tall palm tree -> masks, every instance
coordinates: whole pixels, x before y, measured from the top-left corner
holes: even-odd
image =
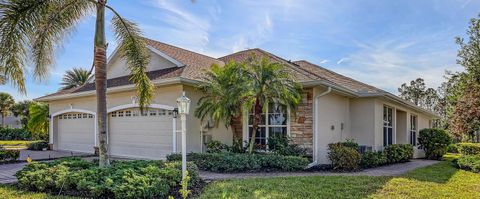
[[[94,58],[97,107],[97,114],[99,149],[99,166],[103,167],[109,165],[106,142],[106,121],[107,117],[106,100],[106,77],[107,45],[105,35],[105,10],[107,9],[113,12],[112,25],[119,47],[120,57],[125,58],[131,73],[131,80],[136,86],[140,105],[142,109],[151,102],[154,86],[146,74],[146,67],[149,62],[149,55],[141,36],[141,32],[136,24],[121,17],[112,7],[107,4],[107,0],[2,0],[0,4],[0,47],[0,66],[4,66],[3,73],[8,81],[22,92],[26,93],[24,72],[27,57],[31,57],[34,67],[33,75],[39,80],[45,79],[51,66],[54,62],[54,54],[55,46],[61,45],[65,37],[71,33],[82,18],[89,16],[92,12],[96,13],[94,40]]]
[[[5,127],[5,117],[7,117],[8,113],[14,105],[15,103],[13,98],[10,94],[2,92],[1,94],[0,92],[0,111],[2,118],[2,127]]]
[[[212,65],[211,69],[207,72],[203,82],[198,88],[205,94],[198,102],[198,106],[194,113],[196,117],[200,118],[202,121],[206,119],[213,119],[217,125],[221,120],[227,128],[232,125],[233,118],[239,116],[241,112],[241,99],[238,94],[242,93],[243,87],[238,85],[243,84],[243,76],[239,75],[242,65],[234,62],[230,62],[221,68],[217,65]]]
[[[81,68],[73,68],[72,70],[66,71],[62,79],[61,85],[63,85],[64,86],[60,89],[63,90],[74,88],[80,86],[81,86],[86,83],[88,79],[92,76],[88,70]]]
[[[49,113],[49,108],[48,104],[47,104],[35,102],[30,105],[29,109],[30,115],[30,119],[27,126],[29,131],[33,134],[36,139],[47,139],[48,137],[49,123],[48,117]]]
[[[252,128],[252,132],[249,145],[249,153],[252,153],[255,141],[257,131],[261,122],[262,115],[264,112],[267,104],[274,103],[288,107],[292,110],[296,110],[297,107],[301,100],[302,86],[296,82],[291,72],[286,69],[285,65],[277,62],[271,62],[268,58],[264,57],[260,59],[252,56],[246,64],[246,68],[243,73],[247,81],[243,86],[246,88],[242,97],[244,102],[242,104],[244,110],[252,110],[253,115]]]
[[[29,109],[30,106],[33,102],[29,100],[26,100],[15,103],[15,104],[11,109],[14,116],[20,118],[22,124],[22,128],[27,128],[27,124],[30,118]]]

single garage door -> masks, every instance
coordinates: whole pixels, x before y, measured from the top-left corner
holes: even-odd
[[[149,159],[165,159],[166,156],[172,152],[172,137],[173,127],[172,120],[173,118],[172,111],[161,109],[153,109],[145,110],[142,114],[137,107],[136,109],[128,109],[116,111],[109,114],[109,140],[110,154],[114,156],[118,156]]]
[[[65,150],[82,152],[93,153],[94,151],[95,134],[94,129],[94,118],[92,114],[80,113],[68,113],[57,116],[58,124],[58,146],[59,150]]]

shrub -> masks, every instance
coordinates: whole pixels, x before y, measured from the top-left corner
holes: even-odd
[[[458,145],[457,143],[458,149],[458,150],[461,154],[466,155],[480,155],[480,143],[459,143]]]
[[[343,146],[351,148],[355,150],[358,150],[359,146],[358,143],[357,143],[352,139],[348,139],[344,142],[340,142]]]
[[[329,150],[328,154],[328,158],[330,159],[332,166],[334,170],[349,171],[357,170],[359,168],[359,164],[361,160],[361,158],[360,154],[357,150],[350,146],[346,146],[342,143],[332,143],[328,145]]]
[[[73,158],[46,163],[35,162],[27,166],[16,174],[18,180],[19,186],[30,190],[59,193],[59,191],[72,195],[97,198],[165,198],[168,194],[177,190],[181,181],[181,162],[149,161],[113,161],[111,167],[100,168],[94,164],[81,159],[77,159]],[[198,170],[195,165],[189,162],[187,168],[190,174],[192,186],[200,180],[198,176]]]
[[[14,161],[18,159],[20,155],[20,151],[18,150],[6,150],[2,148],[0,148],[0,162]]]
[[[268,146],[270,151],[279,155],[290,156],[306,156],[306,150],[302,148],[295,144],[292,144],[290,139],[288,137],[280,136],[273,136],[268,138]]]
[[[457,144],[449,144],[447,148],[447,152],[450,153],[459,153],[458,146]]]
[[[447,146],[451,143],[451,139],[450,137],[444,130],[440,129],[424,129],[419,132],[418,142],[420,146],[425,152],[427,158],[429,159],[433,159],[440,160],[447,151]]]
[[[409,144],[393,144],[386,147],[385,146],[384,152],[386,155],[388,163],[393,163],[406,162],[413,158],[413,146]]]
[[[25,129],[13,128],[4,128],[0,127],[0,140],[31,140],[32,138],[32,134],[26,130]]]
[[[28,146],[28,150],[40,151],[46,148],[48,148],[48,142],[41,140],[39,141],[31,142]]]
[[[382,151],[378,151],[380,152],[366,152],[361,155],[361,157],[360,166],[363,168],[371,168],[380,166],[384,165],[388,163],[388,160],[386,154]]]
[[[207,153],[216,153],[225,152],[229,151],[229,149],[228,145],[221,143],[220,141],[212,140],[213,141],[209,141],[206,145],[206,149]]]
[[[225,153],[191,153],[187,155],[187,160],[195,163],[198,167],[201,170],[217,172],[233,172],[256,171],[296,171],[301,170],[307,166],[309,162],[307,158],[295,156],[285,156],[274,154],[247,154]],[[166,157],[168,161],[177,161],[181,160],[181,154],[173,154]]]
[[[465,155],[459,158],[458,158],[456,162],[459,168],[466,170],[469,170],[475,172],[480,173],[480,156],[478,155]]]

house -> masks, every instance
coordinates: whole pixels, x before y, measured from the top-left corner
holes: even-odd
[[[22,128],[22,126],[20,118],[15,116],[10,112],[8,112],[4,120],[3,117],[0,113],[0,121],[3,121],[4,123],[4,127],[13,128]],[[1,128],[1,124],[0,122],[0,126]]]
[[[173,111],[178,97],[184,92],[192,101],[191,110],[195,110],[198,100],[203,94],[195,88],[202,80],[204,73],[213,64],[223,65],[230,60],[244,61],[254,54],[258,57],[268,57],[271,61],[284,63],[295,77],[304,86],[303,99],[295,115],[286,109],[274,104],[269,104],[264,123],[257,134],[256,142],[265,144],[270,135],[288,135],[297,144],[307,149],[313,156],[316,163],[328,163],[327,154],[327,147],[329,143],[353,139],[361,145],[363,150],[382,150],[384,146],[397,143],[410,143],[416,145],[416,138],[420,129],[431,127],[435,114],[414,105],[390,93],[366,84],[341,75],[304,60],[291,62],[260,49],[251,49],[231,54],[217,59],[157,41],[146,39],[151,56],[151,61],[148,66],[148,75],[156,86],[154,98],[148,110],[141,113],[138,106],[134,87],[129,81],[129,72],[125,62],[114,52],[108,60],[107,78],[108,138],[109,153],[113,156],[152,159],[163,159],[166,155],[180,150],[179,120],[174,117]],[[97,138],[95,88],[94,80],[90,80],[86,85],[76,88],[57,92],[37,99],[49,103],[51,121],[49,142],[55,150],[66,150],[92,153],[98,144]],[[242,117],[237,118],[232,128],[226,129],[223,124],[216,125],[211,122],[202,122],[191,114],[187,118],[187,151],[200,152],[205,150],[204,142],[211,140],[218,140],[227,144],[232,144],[233,139],[248,140],[249,132],[248,113],[244,112]],[[422,157],[422,151],[415,148],[415,157]]]

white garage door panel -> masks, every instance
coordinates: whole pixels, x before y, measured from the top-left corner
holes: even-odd
[[[172,134],[173,128],[171,115],[159,115],[160,110],[149,110],[151,112],[155,112],[157,114],[145,116],[140,116],[138,109],[127,109],[133,113],[127,116],[126,111],[118,111],[110,114],[109,121],[109,138],[110,154],[116,156],[120,156],[151,159],[164,159],[172,150]],[[123,117],[119,117],[119,112],[123,112]],[[115,117],[112,116],[113,113]]]
[[[87,118],[71,119],[66,118],[64,119],[58,119],[58,143],[59,143],[58,147],[60,150],[64,150],[84,152],[92,153],[94,150],[95,134],[94,133],[94,118]]]

